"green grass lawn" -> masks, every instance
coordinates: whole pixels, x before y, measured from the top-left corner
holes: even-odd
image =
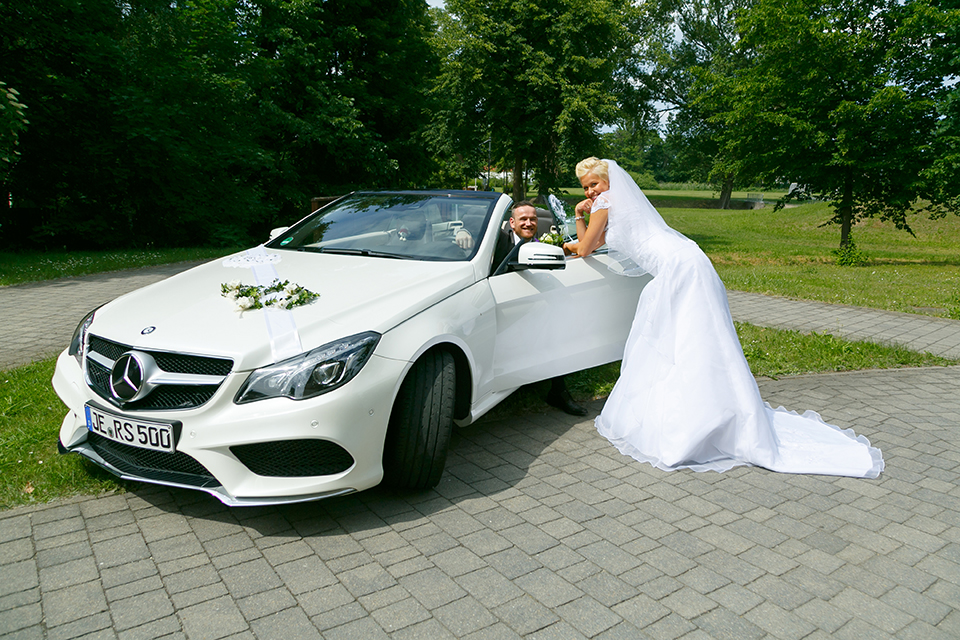
[[[891,223],[868,220],[854,227],[852,234],[858,247],[869,258],[863,267],[837,266],[834,253],[839,244],[839,227],[822,225],[831,215],[826,203],[812,203],[774,213],[771,207],[755,210],[662,209],[661,213],[669,224],[697,242],[710,257],[726,286],[731,289],[960,319],[960,217],[953,216],[936,221],[917,215],[910,222],[916,236],[896,230]]]

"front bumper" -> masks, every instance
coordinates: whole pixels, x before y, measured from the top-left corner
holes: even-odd
[[[341,388],[309,400],[296,401],[281,397],[237,406],[232,401],[248,373],[231,373],[208,404],[189,410],[126,413],[109,406],[86,386],[77,360],[65,352],[59,357],[52,385],[69,410],[60,429],[59,445],[62,452],[76,452],[123,479],[205,491],[231,507],[294,503],[347,494],[376,486],[382,479],[383,444],[393,400],[408,363],[373,355],[356,377]],[[88,402],[107,409],[114,414],[147,421],[181,422],[175,454],[154,453],[126,445],[118,445],[87,431],[84,408]],[[271,471],[269,465],[259,464],[260,451],[277,451],[310,456],[316,447],[344,452],[350,456],[337,472],[323,475],[297,475],[297,470]]]

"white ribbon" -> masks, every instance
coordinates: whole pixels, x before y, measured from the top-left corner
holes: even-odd
[[[300,354],[303,350],[295,320],[291,310],[272,307],[262,309],[270,342],[271,350],[275,363]],[[231,265],[224,261],[224,266],[239,267],[243,266],[251,268],[257,285],[267,287],[280,278],[274,264],[280,261],[279,254],[267,254],[262,245],[246,251],[244,256],[230,259]]]

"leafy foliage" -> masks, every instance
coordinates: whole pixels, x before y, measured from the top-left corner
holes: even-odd
[[[51,0],[44,3],[0,3],[0,66],[31,108],[31,127],[20,135],[22,157],[7,182],[15,207],[0,242],[10,247],[130,247],[245,244],[307,211],[312,196],[337,195],[358,186],[415,185],[430,169],[423,139],[424,84],[435,72],[436,60],[426,40],[432,27],[424,3],[406,0],[383,4],[370,1],[192,0],[187,1],[137,0],[121,4],[106,0]]]
[[[956,12],[941,10],[922,0],[902,3],[891,0],[758,0],[738,18],[738,49],[750,64],[725,75],[716,71],[706,74],[699,102],[713,115],[709,120],[720,128],[720,148],[712,171],[770,181],[786,178],[802,186],[796,193],[811,193],[833,201],[833,222],[841,225],[841,245],[848,244],[851,225],[863,217],[876,216],[909,231],[907,216],[917,199],[926,196],[942,203],[943,198],[929,190],[920,177],[933,163],[930,147],[937,124],[937,104],[944,91],[947,65],[942,44],[949,24],[957,19]]]
[[[540,193],[554,191],[572,164],[599,148],[599,125],[615,121],[620,102],[634,100],[626,71],[631,61],[633,5],[625,0],[600,0],[587,4],[566,0],[449,0],[446,5],[450,17],[442,22],[438,42],[444,58],[443,71],[436,90],[446,100],[438,116],[438,126],[448,144],[440,150],[449,157],[461,153],[467,165],[475,167],[487,149],[485,139],[489,137],[493,158],[506,158],[515,173],[514,197],[521,200],[524,163],[536,173]]]

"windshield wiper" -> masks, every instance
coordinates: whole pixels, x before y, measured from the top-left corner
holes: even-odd
[[[378,257],[398,259],[411,259],[411,256],[367,249],[362,249],[342,247],[311,247],[300,247],[298,251],[304,251],[322,253],[327,253],[341,255],[358,255],[366,257]]]

